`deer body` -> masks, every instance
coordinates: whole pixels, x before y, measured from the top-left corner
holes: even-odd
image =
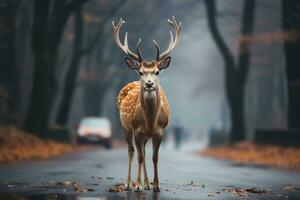
[[[136,81],[126,85],[126,86],[122,88],[119,94],[118,101],[118,107],[119,109],[121,122],[124,129],[133,131],[139,128],[144,129],[143,134],[145,134],[145,137],[151,137],[158,129],[163,128],[163,129],[167,126],[169,117],[169,107],[166,96],[161,88],[157,90],[154,98],[147,99],[144,94],[145,94],[140,85],[140,81]]]
[[[157,51],[156,60],[149,62],[142,59],[139,50],[139,44],[142,40],[139,40],[136,48],[137,54],[133,53],[128,47],[127,36],[127,32],[125,35],[124,45],[119,41],[119,31],[122,25],[125,21],[121,19],[116,27],[113,21],[113,33],[116,44],[129,56],[125,58],[126,65],[140,74],[140,81],[136,81],[128,84],[124,87],[121,90],[118,97],[118,105],[121,123],[124,131],[124,135],[128,145],[128,175],[126,183],[126,188],[130,190],[132,185],[131,178],[131,165],[134,153],[133,139],[134,140],[138,156],[138,170],[135,191],[141,191],[143,188],[141,178],[141,174],[142,168],[144,173],[144,182],[143,184],[145,189],[150,189],[150,187],[145,162],[145,147],[149,138],[152,138],[153,148],[153,154],[152,158],[154,167],[153,191],[159,191],[159,187],[158,170],[157,166],[159,149],[164,130],[168,124],[169,118],[169,107],[165,93],[160,85],[158,76],[160,71],[165,69],[169,66],[171,59],[169,53],[174,49],[178,42],[181,28],[181,24],[178,25],[174,17],[173,20],[169,20],[170,25],[175,28],[176,34],[175,40],[173,37],[172,32],[170,32],[170,40],[168,49],[161,54],[158,44],[154,41]]]

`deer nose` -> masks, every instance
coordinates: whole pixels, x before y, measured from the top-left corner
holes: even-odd
[[[148,89],[153,87],[154,83],[150,81],[147,81],[145,84],[145,88],[147,88]]]

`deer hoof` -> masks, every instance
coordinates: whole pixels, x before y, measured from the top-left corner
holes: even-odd
[[[144,188],[146,190],[151,190],[150,185],[148,184],[146,184]]]
[[[136,192],[142,192],[143,188],[142,185],[138,184],[138,186],[137,184],[134,190]]]
[[[159,186],[153,186],[153,192],[160,192]]]
[[[131,183],[127,183],[126,185],[125,183],[125,188],[123,189],[127,190],[131,190],[132,188],[132,184]]]

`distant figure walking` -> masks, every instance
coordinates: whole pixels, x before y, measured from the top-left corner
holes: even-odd
[[[179,121],[180,120],[175,120],[173,127],[172,126],[172,131],[174,135],[175,149],[179,149],[180,147],[181,142],[182,138],[183,127],[182,126]]]

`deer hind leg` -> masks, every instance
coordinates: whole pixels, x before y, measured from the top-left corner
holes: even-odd
[[[149,139],[145,139],[143,149],[143,154],[144,160],[143,164],[144,178],[144,189],[146,190],[150,190],[150,186],[147,173],[146,166],[146,161],[145,152],[146,144],[148,140]]]
[[[134,154],[133,137],[133,132],[124,130],[125,138],[128,144],[128,174],[125,186],[126,189],[129,190],[132,188],[131,173],[131,167]]]
[[[143,191],[142,190],[143,188],[141,180],[141,174],[142,166],[144,161],[143,148],[144,144],[143,137],[141,133],[138,133],[134,135],[135,143],[137,151],[138,159],[138,168],[137,179],[135,188],[135,192]]]
[[[153,138],[153,157],[152,157],[154,168],[154,174],[153,187],[153,191],[158,192],[160,191],[159,186],[158,170],[157,168],[158,158],[159,148],[161,143],[162,135],[163,134],[160,134],[154,137]]]

